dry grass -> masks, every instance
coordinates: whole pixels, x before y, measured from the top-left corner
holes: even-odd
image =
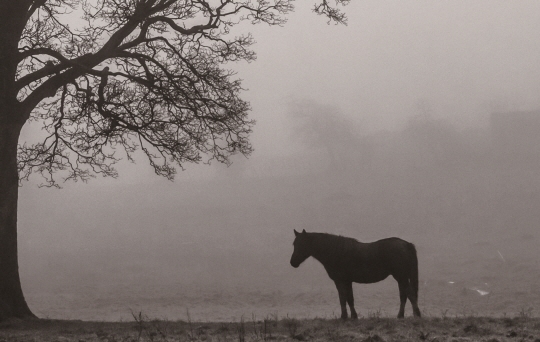
[[[473,317],[451,318],[432,317],[420,319],[408,318],[401,320],[377,316],[351,321],[321,319],[299,320],[289,318],[278,320],[271,317],[257,321],[253,316],[251,320],[242,319],[237,322],[217,323],[152,320],[142,314],[135,314],[133,322],[95,322],[52,320],[20,321],[5,322],[0,324],[0,342],[60,342],[64,341],[89,342],[197,341],[350,341],[420,341],[437,342],[450,341],[454,342],[471,341],[499,342],[508,341],[521,341],[540,342],[540,319],[524,315],[519,315],[513,318]]]

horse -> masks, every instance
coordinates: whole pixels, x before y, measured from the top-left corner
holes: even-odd
[[[335,283],[339,296],[342,320],[348,318],[346,306],[348,302],[352,319],[359,318],[355,309],[352,282],[364,284],[380,282],[390,275],[398,282],[400,306],[397,318],[404,318],[404,311],[407,298],[412,303],[414,317],[422,317],[418,305],[418,260],[415,246],[411,243],[396,237],[387,238],[370,243],[362,243],[355,239],[326,233],[309,233],[304,230],[300,233],[294,230],[295,238],[293,243],[294,249],[290,262],[291,266],[298,268],[302,262],[311,256],[320,262],[324,267],[328,275]]]

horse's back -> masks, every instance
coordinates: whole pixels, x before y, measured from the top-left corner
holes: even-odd
[[[392,275],[408,272],[409,268],[416,263],[416,250],[413,244],[397,237],[393,237],[383,239],[370,243],[365,243],[359,248],[364,251],[361,251],[359,257],[363,259],[363,263],[376,265],[385,269]]]
[[[372,243],[376,252],[373,257],[381,259],[392,274],[406,272],[408,273],[409,269],[417,263],[417,259],[415,246],[411,243],[400,238],[392,237],[376,241]]]

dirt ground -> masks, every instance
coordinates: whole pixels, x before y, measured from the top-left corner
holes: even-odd
[[[379,317],[375,313],[370,317],[354,320],[344,321],[333,319],[317,319],[301,320],[285,318],[280,320],[275,317],[269,316],[263,319],[251,318],[244,318],[236,322],[222,323],[151,320],[143,314],[134,314],[132,322],[93,322],[58,320],[12,321],[0,323],[0,342],[63,342],[72,341],[81,342],[154,341],[339,341],[426,341],[434,342],[483,341],[489,342],[518,341],[540,342],[540,319],[523,314],[518,317],[475,317],[471,316],[454,318],[442,317],[432,317],[419,319],[407,318],[403,320]]]

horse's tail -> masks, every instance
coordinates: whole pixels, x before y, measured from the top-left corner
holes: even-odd
[[[411,287],[412,286],[416,299],[418,299],[419,279],[418,263],[417,252],[415,247],[414,244],[410,243],[409,245],[409,249],[411,254],[411,260],[412,264],[410,266],[410,274],[409,279]]]

